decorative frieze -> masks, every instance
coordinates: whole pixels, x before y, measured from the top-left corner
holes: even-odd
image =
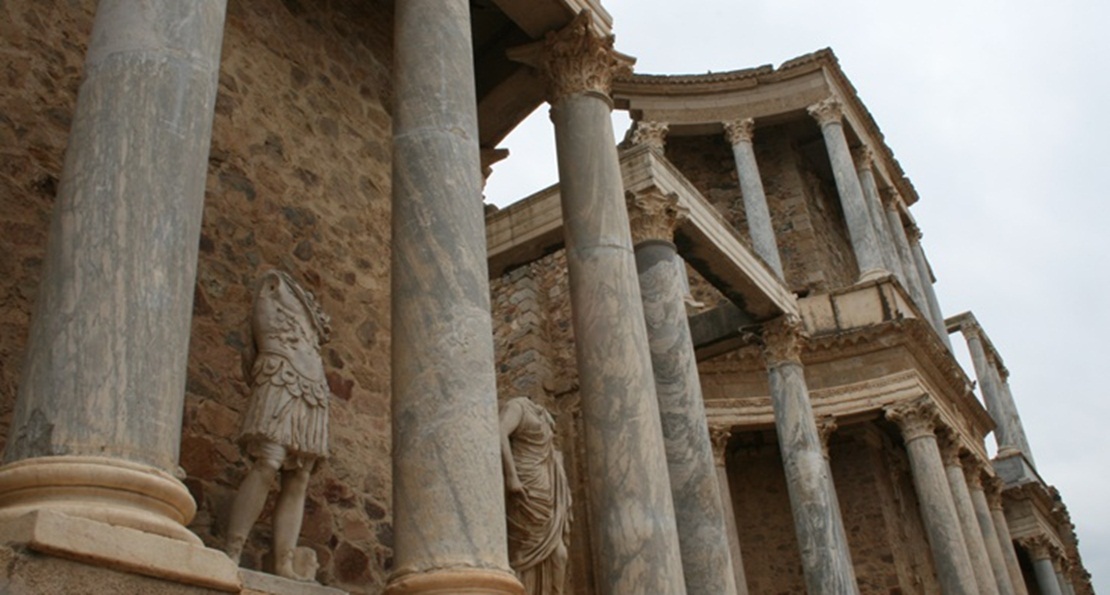
[[[801,351],[808,337],[804,329],[801,318],[793,315],[785,315],[763,324],[761,336],[764,357],[768,367],[772,367],[780,364],[791,363],[801,364]]]
[[[752,142],[754,134],[754,118],[745,118],[730,121],[722,122],[724,129],[726,138],[731,145],[736,145],[742,142]]]
[[[564,98],[581,93],[591,93],[609,97],[613,77],[631,75],[633,60],[613,50],[614,36],[600,37],[591,28],[592,15],[587,11],[582,11],[569,25],[560,31],[548,33],[543,45],[542,70],[547,80],[548,101],[553,104]]]
[[[634,145],[646,145],[663,153],[665,146],[665,140],[670,126],[666,122],[650,121],[637,121],[632,132],[631,141]]]
[[[921,397],[912,401],[905,402],[890,406],[885,409],[885,417],[899,426],[905,442],[928,436],[934,436],[939,422],[939,413],[934,403],[927,397]]]
[[[678,225],[688,217],[689,211],[685,206],[680,205],[677,194],[673,193],[665,194],[657,189],[653,188],[643,192],[626,194],[630,226],[633,243],[635,245],[647,240],[661,240],[669,242],[673,241],[673,234]]]

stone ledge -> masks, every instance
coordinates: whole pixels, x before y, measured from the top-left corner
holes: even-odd
[[[245,569],[239,569],[244,595],[347,595],[346,591],[310,582],[305,582],[288,579],[274,575]]]
[[[0,524],[0,542],[24,545],[30,549],[41,553],[185,584],[236,593],[240,592],[240,578],[235,565],[223,552],[153,534],[50,511],[35,511]]]

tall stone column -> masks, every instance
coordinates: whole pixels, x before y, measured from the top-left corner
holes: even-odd
[[[910,461],[912,474],[927,535],[942,591],[945,595],[978,593],[978,588],[943,465],[935,434],[938,418],[936,407],[926,396],[916,400],[901,403],[887,408],[886,417],[897,424],[901,430]]]
[[[997,365],[993,366],[1002,407],[1008,428],[1008,432],[1018,449],[1022,452],[1029,464],[1035,468],[1036,464],[1019,413],[1008,382],[1009,372],[1005,366],[996,362]]]
[[[853,150],[853,158],[868,209],[868,214],[876,235],[882,257],[887,269],[894,273],[908,291],[913,291],[904,272],[896,250],[895,242],[891,236],[887,225],[886,218],[874,172],[874,155],[871,149],[865,146],[860,146]]]
[[[885,193],[887,198],[883,203],[886,219],[886,224],[894,243],[894,250],[903,270],[906,287],[915,303],[931,324],[935,325],[934,319],[921,285],[921,277],[917,269],[902,220],[900,209],[901,199],[896,192],[888,188]]]
[[[767,263],[780,279],[784,279],[784,272],[764,189],[753,146],[754,120],[749,118],[723,123],[726,137],[732,147],[749,231],[754,251]]]
[[[1052,544],[1043,534],[1019,539],[1020,543],[1026,550],[1032,560],[1034,571],[1039,589],[1042,595],[1063,595],[1052,562]]]
[[[738,595],[748,595],[749,591],[746,582],[746,576],[743,563],[738,530],[727,471],[727,446],[732,434],[731,429],[726,426],[713,425],[708,428],[713,446],[713,452],[719,490],[728,538],[731,559]]]
[[[8,520],[32,511],[54,511],[200,544],[200,540],[185,528],[196,508],[184,485],[176,479],[197,256],[225,11],[225,0],[147,0],[102,0],[97,8],[52,221],[45,263],[0,479],[0,519]]]
[[[724,516],[694,349],[686,314],[684,280],[686,272],[673,243],[675,227],[689,214],[674,195],[665,195],[655,188],[626,197],[659,410],[687,594],[722,595],[737,592],[732,566]]]
[[[1064,562],[1062,552],[1056,551],[1053,557],[1053,566],[1058,582],[1062,595],[1072,595],[1073,592],[1064,570]]]
[[[808,112],[816,119],[822,131],[853,248],[859,266],[861,282],[889,274],[884,265],[878,240],[871,224],[863,191],[844,131],[842,107],[836,99],[830,97],[808,108]]]
[[[1015,593],[1019,595],[1028,595],[1028,592],[1012,538],[1004,512],[1001,493],[1002,487],[1002,481],[996,478],[989,478],[984,486],[984,491],[997,537]]]
[[[1027,445],[1024,438],[1024,431],[1013,398],[1003,391],[1001,378],[993,358],[989,358],[985,349],[981,328],[975,323],[966,323],[961,326],[961,330],[966,340],[978,381],[986,407],[996,425],[994,432],[1000,457],[1022,451],[1031,462],[1031,455],[1023,450]]]
[[[601,39],[590,30],[590,15],[584,11],[565,29],[549,36],[541,46],[529,46],[510,53],[517,59],[537,66],[546,79],[555,135],[577,361],[588,468],[588,491],[596,580],[603,593],[686,593],[652,365],[615,140],[612,133],[610,86],[614,74],[629,71],[631,60],[612,50],[612,38]]]
[[[487,265],[475,93],[468,3],[464,0],[404,0],[395,9],[392,241],[392,330],[393,512],[395,567],[386,594],[447,593],[506,594],[523,592],[508,563]]]
[[[859,593],[830,468],[824,452],[811,404],[801,359],[801,352],[805,338],[800,321],[793,317],[781,317],[763,325],[764,356],[769,374],[769,383],[777,433],[808,592],[813,595]]]
[[[933,324],[945,345],[951,351],[952,347],[942,311],[937,298],[930,269],[921,244],[922,233],[916,225],[911,225],[906,232],[916,268],[920,279],[920,283],[932,320]]]
[[[955,436],[949,430],[938,435],[938,442],[953,501],[969,556],[970,561],[980,593],[984,595],[997,595],[1002,592],[994,576],[987,548],[981,532],[962,464],[960,458],[960,447]],[[1013,595],[1007,590],[1004,595]]]
[[[999,534],[995,527],[982,483],[983,473],[983,464],[977,460],[969,458],[963,464],[967,484],[979,530],[988,555],[991,568],[998,584],[999,592],[1004,595],[1010,593],[1017,595],[1019,592],[1015,586],[999,541]]]

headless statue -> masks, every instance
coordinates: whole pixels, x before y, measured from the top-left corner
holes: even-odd
[[[254,298],[249,346],[243,362],[245,377],[252,390],[239,439],[240,445],[250,461],[250,468],[237,493],[230,513],[226,551],[237,564],[249,533],[261,512],[274,479],[280,473],[280,491],[273,517],[273,553],[275,574],[287,578],[312,581],[314,577],[298,576],[293,567],[294,552],[302,523],[305,497],[310,475],[318,460],[327,457],[328,405],[330,396],[319,348],[329,339],[329,318],[322,312],[311,293],[305,290],[283,271],[269,270],[262,275]]]
[[[554,420],[547,410],[524,396],[508,400],[501,408],[500,421],[503,466],[507,493],[507,523],[510,564],[525,588],[525,595],[563,595],[568,551],[571,497],[561,454],[555,447]]]

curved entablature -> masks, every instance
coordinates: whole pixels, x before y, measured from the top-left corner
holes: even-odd
[[[826,48],[785,62],[777,68],[767,65],[733,71],[695,75],[664,75],[636,74],[613,83],[613,95],[616,107],[628,111],[634,121],[666,122],[671,136],[723,134],[725,123],[752,118],[756,127],[810,118],[807,108],[831,97],[840,101],[852,144],[869,147],[874,154],[881,185],[893,188],[908,206],[919,200],[916,191],[887,145],[877,124],[842,71],[832,50]]]

